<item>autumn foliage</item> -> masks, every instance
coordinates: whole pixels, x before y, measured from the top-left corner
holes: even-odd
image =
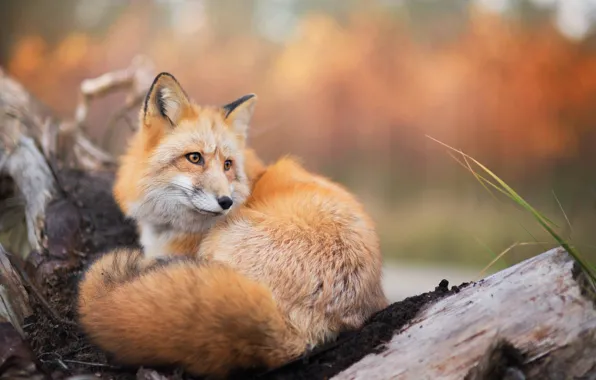
[[[594,141],[593,125],[596,121],[596,55],[589,49],[565,39],[549,24],[526,26],[504,18],[472,9],[466,27],[453,38],[437,44],[419,37],[404,23],[380,11],[354,12],[344,24],[325,14],[309,14],[301,18],[295,35],[283,44],[268,42],[253,33],[235,34],[222,40],[206,26],[191,35],[180,35],[167,28],[152,28],[152,7],[132,6],[120,15],[105,34],[94,35],[72,32],[52,47],[39,35],[24,35],[14,47],[8,70],[36,95],[63,116],[73,113],[80,81],[106,71],[127,66],[136,53],[145,53],[154,60],[159,71],[171,71],[181,80],[194,98],[201,102],[223,103],[247,92],[256,92],[260,98],[253,135],[255,144],[267,157],[292,152],[315,164],[354,159],[389,166],[405,156],[422,158],[433,153],[424,136],[428,134],[461,148],[513,174],[522,166],[525,172],[561,159],[575,159],[591,152],[589,141]],[[118,106],[118,98],[97,103],[90,127],[99,137],[107,119],[105,115]],[[121,151],[123,138],[110,142],[113,151]],[[127,136],[127,128],[122,127],[122,136]]]

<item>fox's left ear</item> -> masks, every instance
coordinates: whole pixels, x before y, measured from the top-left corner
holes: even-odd
[[[177,125],[184,114],[190,107],[190,102],[188,97],[174,76],[166,72],[162,72],[156,76],[146,97],[143,110],[144,120],[149,116],[157,117],[164,119],[173,126]]]
[[[248,94],[222,107],[223,115],[225,120],[236,133],[245,137],[246,138],[249,126],[257,100],[256,94]]]

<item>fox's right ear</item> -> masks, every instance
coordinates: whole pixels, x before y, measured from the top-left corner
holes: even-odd
[[[254,111],[257,98],[256,94],[251,93],[241,97],[238,99],[222,107],[223,114],[224,118],[237,134],[246,138],[248,128]]]
[[[187,110],[191,107],[190,102],[188,97],[174,76],[166,72],[162,72],[156,76],[145,99],[143,119],[146,121],[148,117],[158,117],[164,119],[173,126],[177,125]]]

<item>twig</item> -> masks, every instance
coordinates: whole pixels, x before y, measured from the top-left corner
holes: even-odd
[[[69,367],[66,365],[62,359],[56,359],[56,362],[65,370],[69,370]]]
[[[88,362],[69,359],[62,359],[63,362],[67,363],[83,365],[89,366],[100,367],[115,369],[120,369],[121,367],[103,363]]]
[[[68,354],[69,356],[74,354],[88,349],[94,347],[90,345],[85,345],[87,346],[83,346],[76,349],[68,352]]]
[[[17,272],[21,278],[24,287],[25,287],[29,294],[32,294],[37,299],[44,310],[57,322],[62,324],[77,327],[79,326],[75,322],[64,319],[60,317],[47,301],[39,290],[30,279],[26,272],[22,269],[21,265],[18,265],[15,261],[16,256],[11,254],[10,252],[6,252],[6,255],[11,263],[13,267]]]
[[[61,150],[67,157],[69,152],[74,152],[74,160],[79,167],[92,170],[114,166],[115,162],[113,156],[92,142],[86,135],[86,124],[91,101],[121,89],[129,89],[124,107],[116,112],[110,119],[103,139],[104,145],[110,139],[117,121],[126,116],[127,112],[140,104],[151,84],[154,76],[154,65],[149,59],[143,56],[136,56],[130,66],[126,69],[109,72],[95,78],[86,79],[81,83],[79,99],[73,120],[62,123],[60,127],[61,137],[65,143]]]
[[[38,358],[40,362],[44,363],[49,362],[56,362],[65,370],[69,370],[69,367],[65,364],[60,355],[54,352],[44,352],[46,353],[41,353]],[[46,356],[54,356],[55,358],[48,360],[41,359]]]
[[[41,132],[40,143],[43,153],[50,163],[54,163],[54,159],[56,158],[58,142],[59,127],[57,123],[52,123],[48,117],[41,127]]]
[[[55,311],[49,304],[42,295],[40,291],[32,284],[30,280],[27,279],[25,285],[33,294],[41,304],[45,310],[55,321],[60,323],[66,325],[77,327],[79,326],[75,322],[64,319],[58,316],[58,315]]]
[[[58,133],[58,128],[56,124],[50,122],[49,117],[43,125],[32,117],[20,112],[7,112],[6,115],[7,116],[22,124],[27,129],[36,128],[41,131],[41,139],[40,143],[42,156],[47,165],[50,172],[55,182],[57,188],[56,190],[63,196],[66,194],[53,167],[53,159],[56,153],[56,148]],[[4,159],[8,160],[8,155],[6,155]],[[3,165],[0,165],[0,172],[1,170]]]

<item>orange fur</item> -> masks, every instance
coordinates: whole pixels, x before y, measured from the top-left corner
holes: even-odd
[[[193,374],[225,376],[230,370],[255,366],[276,366],[302,353],[305,349],[335,338],[342,331],[359,328],[369,316],[388,305],[381,286],[381,258],[378,239],[373,223],[357,200],[344,188],[321,176],[310,173],[292,158],[284,158],[266,168],[255,153],[242,147],[236,158],[245,163],[246,181],[252,188],[252,194],[232,212],[214,221],[207,230],[197,233],[184,229],[176,231],[169,240],[166,256],[182,250],[194,254],[192,258],[172,258],[173,262],[160,264],[154,259],[160,255],[143,255],[138,251],[119,251],[106,255],[91,267],[82,281],[79,301],[80,322],[93,341],[124,363],[145,365],[158,364],[180,364]],[[208,111],[216,122],[226,113]],[[204,114],[201,107],[195,106],[199,121]]]
[[[388,305],[380,283],[382,262],[377,235],[373,223],[357,200],[345,189],[320,176],[311,174],[290,158],[284,158],[267,168],[255,185],[245,206],[212,229],[200,245],[199,256],[210,260],[224,263],[250,278],[259,281],[272,290],[276,302],[289,323],[313,346],[335,337],[339,332],[360,327],[367,317]]]
[[[81,287],[79,298],[79,312],[90,338],[97,344],[116,354],[117,361],[126,364],[181,365],[192,373],[225,377],[232,363],[237,367],[278,366],[304,350],[303,342],[290,333],[267,288],[222,265],[197,263],[190,261],[175,262],[161,266],[149,267],[138,252],[121,250],[106,255],[92,267]]]
[[[254,184],[260,177],[267,167],[265,165],[253,149],[246,148],[243,153],[244,154],[245,170],[247,176],[249,180],[251,189],[254,185]]]
[[[166,247],[166,251],[171,253],[171,255],[176,256],[182,255],[183,256],[193,256],[193,253],[196,252],[197,248],[200,244],[205,234],[199,233],[192,233],[190,234],[178,234],[169,241]]]

